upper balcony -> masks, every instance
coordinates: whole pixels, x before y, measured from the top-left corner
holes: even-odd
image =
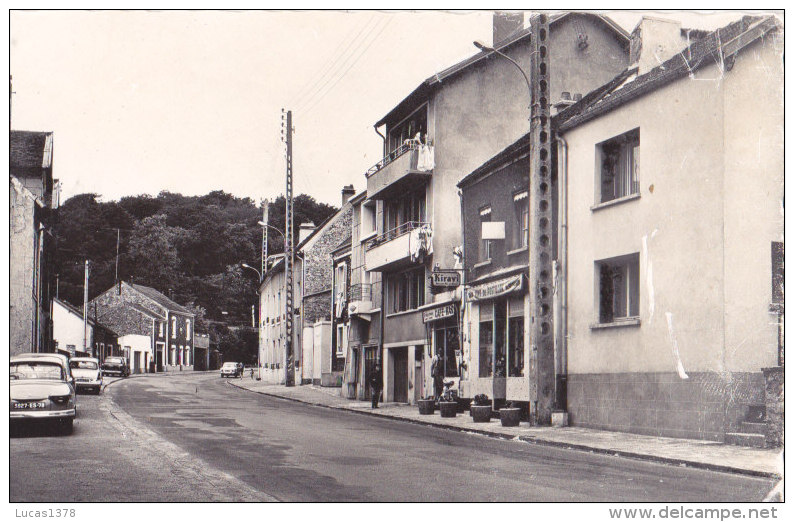
[[[368,240],[365,245],[366,254],[365,261],[366,269],[370,271],[381,271],[388,268],[395,268],[417,260],[432,253],[432,230],[429,223],[412,221],[403,224],[382,234]]]
[[[361,283],[350,286],[350,300],[348,304],[348,315],[353,316],[361,314],[368,314],[372,308],[372,285],[368,283]]]
[[[387,199],[394,194],[398,194],[405,190],[416,186],[417,181],[425,182],[431,175],[434,164],[433,157],[433,147],[419,144],[410,140],[392,152],[367,171],[367,194],[370,199]]]

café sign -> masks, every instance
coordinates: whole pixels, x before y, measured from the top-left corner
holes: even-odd
[[[455,314],[455,304],[450,304],[444,306],[425,311],[423,313],[423,322],[426,323],[454,316]]]
[[[457,288],[461,283],[461,277],[459,271],[445,270],[436,270],[431,272],[430,279],[431,286],[445,288]]]
[[[477,301],[486,299],[490,299],[502,296],[512,292],[520,291],[522,289],[523,277],[522,273],[518,275],[503,279],[471,287],[466,290],[466,296],[468,301]]]

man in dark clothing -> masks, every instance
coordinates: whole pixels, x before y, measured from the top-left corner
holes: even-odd
[[[383,379],[380,364],[377,364],[374,369],[373,373],[370,377],[370,384],[372,391],[372,400],[371,402],[372,408],[378,408],[378,404],[380,397],[381,391],[383,387]]]
[[[433,379],[434,390],[435,398],[438,400],[441,396],[443,392],[443,387],[444,373],[443,364],[439,358],[437,354],[433,358],[431,365],[431,375]]]

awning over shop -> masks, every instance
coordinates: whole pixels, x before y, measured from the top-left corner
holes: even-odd
[[[523,291],[523,285],[524,277],[522,273],[514,276],[470,287],[466,289],[466,296],[468,301],[477,301],[487,299],[491,299],[515,292]]]

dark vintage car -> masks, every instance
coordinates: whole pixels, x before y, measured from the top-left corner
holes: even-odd
[[[129,365],[124,357],[111,356],[106,358],[102,365],[102,375],[114,375],[122,377],[127,377],[130,373]]]
[[[59,354],[23,354],[10,357],[10,401],[9,406],[11,423],[42,421],[54,422],[69,434],[72,430],[73,424],[76,413],[76,401],[74,380],[71,374],[67,357]]]

